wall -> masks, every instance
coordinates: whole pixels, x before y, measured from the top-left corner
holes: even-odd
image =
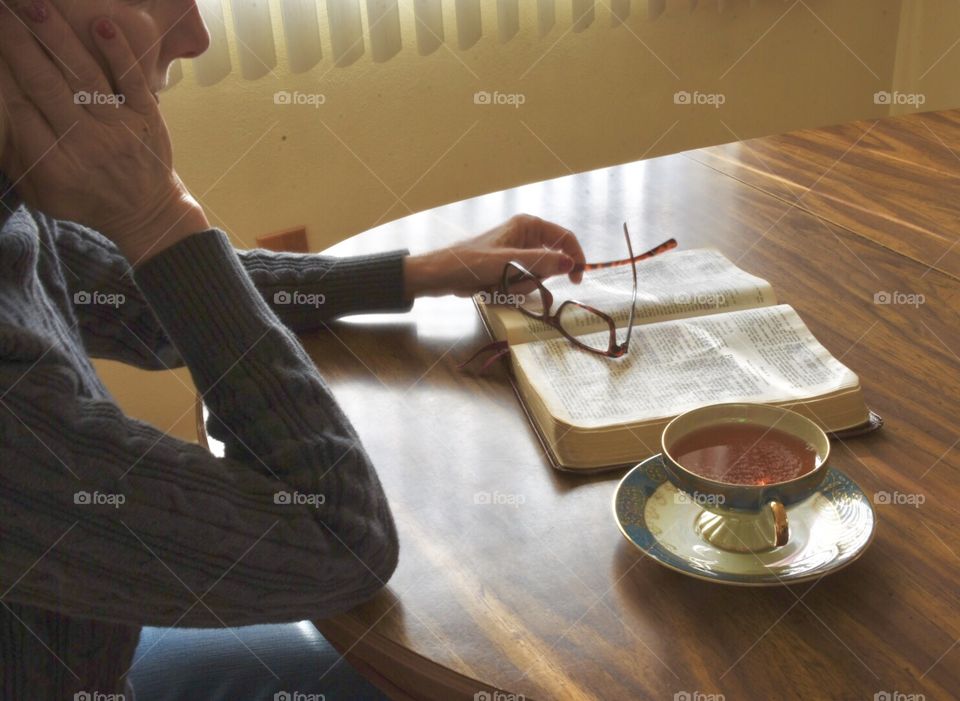
[[[893,88],[903,96],[901,104],[891,104],[891,114],[956,108],[960,103],[960,43],[960,3],[943,0],[906,0],[902,5],[901,27],[893,80]]]
[[[238,246],[250,246],[257,234],[305,224],[313,251],[376,225],[439,204],[532,181],[733,140],[887,114],[892,107],[874,102],[874,93],[918,81],[929,94],[928,105],[955,106],[958,92],[949,77],[960,49],[920,80],[916,69],[952,42],[946,23],[938,21],[934,7],[953,2],[916,2],[924,7],[907,11],[898,0],[810,0],[795,2],[731,0],[723,14],[708,0],[690,14],[687,2],[669,0],[666,13],[652,22],[636,14],[623,26],[614,26],[605,3],[598,3],[597,20],[582,33],[569,33],[569,3],[558,3],[558,26],[542,40],[532,26],[506,44],[497,44],[495,23],[485,21],[485,38],[466,52],[444,48],[424,58],[411,46],[387,63],[373,64],[366,56],[347,68],[332,68],[329,58],[308,74],[291,75],[282,63],[273,74],[253,82],[232,75],[213,88],[198,88],[187,65],[184,79],[163,96],[162,108],[171,128],[179,171],[217,225],[226,229]],[[191,389],[157,374],[100,366],[109,385],[137,390],[120,398],[125,409],[187,439],[194,436],[190,411]],[[280,90],[324,95],[322,106],[274,105],[273,94]],[[523,95],[523,106],[474,104],[477,90]],[[723,106],[674,104],[677,91],[723,96]],[[404,37],[413,36],[408,3],[403,3]],[[447,37],[455,37],[455,28],[447,16]],[[468,232],[450,232],[451,241]]]

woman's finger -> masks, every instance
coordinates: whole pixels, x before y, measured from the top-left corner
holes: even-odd
[[[571,257],[562,251],[541,247],[539,248],[509,249],[503,249],[504,261],[511,260],[519,262],[528,270],[539,278],[544,279],[554,275],[570,272],[573,265]]]
[[[107,76],[81,39],[54,5],[47,0],[31,0],[30,9],[25,11],[27,26],[40,44],[52,58],[72,93],[73,102],[95,115],[106,114],[118,104]]]
[[[31,0],[29,9],[20,14],[26,14],[26,25],[34,35],[37,41],[53,59],[73,93],[84,91],[110,95],[112,91],[108,80],[101,67],[69,23],[50,0]]]
[[[156,100],[143,74],[138,61],[124,35],[109,18],[102,17],[92,22],[91,31],[94,41],[107,62],[117,91],[123,96],[124,105],[141,114],[147,114],[158,109]]]
[[[27,98],[34,103],[47,122],[58,136],[63,135],[86,115],[82,106],[76,103],[73,91],[63,75],[75,72],[67,63],[34,34],[35,29],[61,16],[48,10],[42,11],[32,7],[20,14],[7,11],[0,13],[0,53]]]
[[[586,264],[585,255],[579,242],[573,232],[555,223],[538,218],[531,226],[527,242],[533,247],[544,246],[561,251],[571,258],[576,266],[582,266]],[[579,282],[582,271],[575,273],[575,282]]]
[[[33,165],[49,155],[58,138],[36,106],[23,92],[14,77],[6,60],[0,55],[0,105],[5,112],[8,143],[12,143],[19,162]],[[13,178],[13,173],[6,174]]]

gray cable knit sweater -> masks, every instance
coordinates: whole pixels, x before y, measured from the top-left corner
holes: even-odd
[[[141,625],[214,627],[323,618],[344,611],[374,594],[392,574],[398,558],[398,536],[380,482],[353,428],[293,334],[347,313],[408,310],[403,298],[402,251],[345,258],[234,250],[221,230],[201,232],[156,255],[133,271],[109,239],[76,224],[55,221],[25,206],[9,191],[0,208],[0,679],[4,699],[73,699],[76,692],[122,693]],[[223,460],[123,414],[98,378],[89,357],[106,357],[153,370],[187,365],[213,416],[207,430],[227,447]]]

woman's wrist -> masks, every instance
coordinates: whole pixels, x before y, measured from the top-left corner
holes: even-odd
[[[161,252],[192,235],[210,229],[210,224],[203,210],[191,196],[185,195],[177,198],[169,205],[163,208],[156,217],[152,218],[134,231],[127,232],[119,245],[121,251],[133,267],[137,267]]]
[[[425,296],[437,293],[433,279],[435,272],[433,263],[432,254],[423,254],[414,256],[406,256],[403,261],[404,299],[410,303],[418,297]]]

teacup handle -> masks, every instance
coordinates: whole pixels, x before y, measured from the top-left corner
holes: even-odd
[[[772,500],[768,502],[773,518],[775,547],[780,547],[787,544],[789,537],[789,527],[785,508],[781,502],[777,500]]]

